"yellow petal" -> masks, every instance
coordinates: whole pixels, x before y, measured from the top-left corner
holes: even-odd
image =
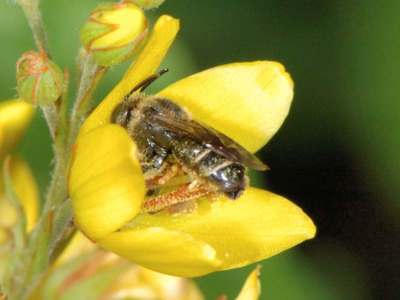
[[[106,125],[79,137],[75,148],[73,165],[70,172],[69,189],[75,214],[75,220],[79,228],[91,239],[95,240],[118,229],[137,214],[141,208],[145,193],[145,187],[144,180],[139,163],[136,157],[136,147],[124,128],[114,125]]]
[[[33,106],[21,100],[9,100],[7,101],[0,102],[0,161],[4,158],[5,154],[9,152],[17,143],[26,129],[30,122],[33,116],[34,110]]]
[[[168,300],[203,300],[204,298],[201,292],[194,282],[188,279],[164,274],[157,272],[152,271],[144,268],[140,268],[141,276],[147,284],[149,286],[158,293],[158,298]]]
[[[10,162],[10,173],[13,186],[27,218],[27,230],[29,231],[32,229],[36,222],[38,214],[39,194],[36,181],[27,163],[17,156],[12,156]],[[10,227],[14,225],[17,217],[15,209],[9,201],[5,198],[3,182],[0,179],[0,227]]]
[[[230,137],[250,151],[255,152],[268,142],[282,124],[288,113],[293,96],[293,83],[289,75],[280,63],[268,61],[257,61],[253,62],[236,63],[220,66],[192,75],[169,86],[158,94],[187,108],[192,114],[194,119],[206,124]]]
[[[0,228],[9,228],[13,226],[16,222],[17,218],[17,214],[15,209],[11,203],[6,199],[5,195],[2,194],[0,197]]]
[[[102,295],[100,299],[124,300],[129,299],[159,299],[156,291],[152,287],[147,285],[141,278],[141,268],[133,265],[129,270],[124,272],[118,278],[117,277]]]
[[[201,241],[195,240],[188,234],[150,225],[148,226],[140,226],[127,230],[112,233],[98,241],[98,244],[106,249],[116,253],[143,266],[156,271],[168,274],[186,277],[196,276],[212,272],[218,269],[220,262],[216,257],[216,252],[211,246]]]
[[[185,278],[175,277],[152,271],[136,265],[132,265],[129,270],[122,273],[112,284],[103,295],[101,299],[111,299],[115,300],[130,299],[143,299],[184,300],[204,300],[201,293],[193,281]]]
[[[120,47],[126,45],[134,40],[142,34],[146,30],[147,22],[142,9],[132,3],[124,3],[122,4],[115,4],[112,8],[96,11],[91,16],[95,21],[104,24],[110,25],[112,29],[110,33],[104,34],[100,37],[94,40],[90,47],[91,50],[95,50],[116,47]]]
[[[211,203],[207,200],[200,201],[198,209],[194,212],[189,214],[172,215],[166,212],[149,215],[145,214],[138,215],[124,232],[113,233],[110,237],[100,241],[106,248],[147,267],[154,270],[180,276],[197,276],[205,274],[213,270],[205,268],[198,269],[194,266],[196,259],[189,260],[185,255],[189,252],[182,249],[191,247],[191,243],[204,243],[216,251],[217,259],[223,262],[217,269],[230,269],[246,265],[269,257],[298,244],[303,241],[314,237],[316,228],[310,218],[298,207],[287,199],[267,191],[249,187],[238,200],[234,201],[227,199],[222,196]],[[163,240],[170,240],[173,245],[181,245],[174,247],[168,244],[170,248],[164,249],[163,243],[157,243],[157,239],[153,238],[153,231],[163,233]],[[162,252],[159,247],[163,247]]]
[[[39,198],[39,194],[37,184],[35,179],[28,164],[24,160],[14,155],[11,159],[10,169],[11,171],[11,178],[13,183],[13,187],[17,195],[21,202],[23,208],[25,212],[27,220],[27,230],[30,231],[36,223],[38,215]]]
[[[149,40],[139,56],[130,67],[122,79],[107,96],[87,119],[81,128],[80,135],[90,130],[110,122],[111,114],[116,105],[122,101],[124,96],[128,94],[137,84],[156,72],[173,41],[179,29],[179,21],[169,16],[165,15],[159,18],[155,25]]]
[[[236,300],[258,300],[261,292],[261,288],[259,279],[260,267],[261,266],[257,266],[255,270],[253,270],[247,278],[245,283],[240,292]]]

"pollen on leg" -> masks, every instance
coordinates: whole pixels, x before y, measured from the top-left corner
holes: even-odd
[[[198,205],[197,201],[195,200],[191,200],[186,202],[176,204],[171,206],[167,208],[169,213],[172,214],[182,214],[182,213],[186,214],[194,212],[197,209]]]
[[[194,190],[189,184],[186,184],[173,191],[168,192],[159,196],[146,200],[143,207],[143,211],[149,213],[154,213],[159,211],[163,209],[180,203],[184,203],[193,200],[197,199],[210,194],[215,191],[208,186],[204,185],[197,186]]]

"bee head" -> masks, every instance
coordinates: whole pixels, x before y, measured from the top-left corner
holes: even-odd
[[[123,127],[127,127],[131,119],[136,117],[135,116],[138,99],[136,99],[132,97],[131,97],[127,99],[126,99],[116,106],[112,113],[111,118],[111,122],[122,126]]]

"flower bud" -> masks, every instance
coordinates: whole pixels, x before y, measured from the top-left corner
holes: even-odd
[[[19,96],[28,103],[43,105],[49,104],[57,100],[61,96],[63,88],[63,72],[57,65],[50,60],[44,52],[29,51],[29,52],[24,53],[17,63],[17,88]]]
[[[146,36],[147,30],[147,21],[142,9],[134,4],[129,2],[121,3],[105,3],[98,6],[92,13],[80,32],[81,41],[87,51],[92,54],[97,64],[104,66],[112,66],[130,58],[139,47]]]
[[[150,9],[159,7],[165,0],[134,0],[135,3],[144,9]]]

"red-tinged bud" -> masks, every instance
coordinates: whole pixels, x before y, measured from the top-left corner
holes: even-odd
[[[52,103],[56,101],[61,96],[63,88],[63,72],[55,63],[50,60],[44,52],[29,51],[23,54],[17,63],[17,88],[19,96],[25,101],[33,104],[44,105]]]

